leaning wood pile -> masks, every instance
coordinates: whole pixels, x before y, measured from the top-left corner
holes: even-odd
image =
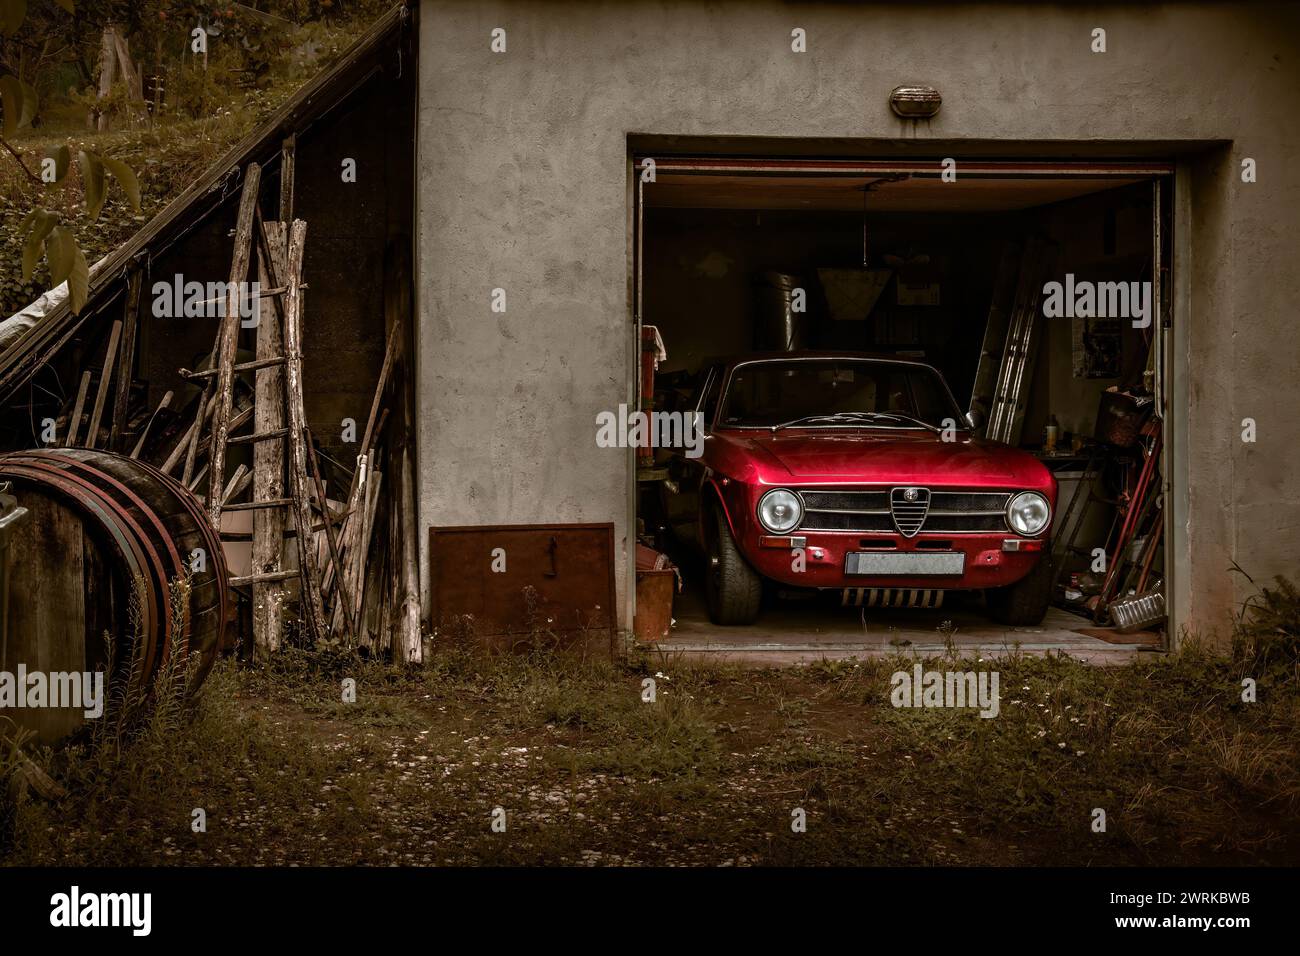
[[[185,421],[171,408],[175,393],[167,391],[153,410],[131,406],[133,361],[141,287],[140,269],[129,277],[124,316],[111,327],[101,372],[83,371],[75,400],[67,412],[65,445],[105,448],[149,460],[202,499],[210,522],[226,542],[239,539],[230,515],[252,511],[251,572],[229,582],[251,598],[252,639],[259,655],[278,651],[291,620],[316,647],[355,645],[411,663],[421,659],[409,388],[395,382],[395,369],[405,365],[403,327],[410,300],[401,275],[389,279],[402,287],[385,296],[387,339],[384,360],[348,483],[331,489],[305,415],[303,345],[307,332],[306,285],[301,274],[308,223],[293,217],[294,142],[290,137],[281,150],[280,195],[277,219],[265,220],[258,201],[262,169],[253,162],[245,168],[224,310],[207,367],[179,374],[202,390]],[[256,266],[259,318],[254,329],[241,329],[239,294]],[[252,444],[252,466],[227,467],[231,447]],[[253,338],[254,360],[237,363],[241,334]],[[125,437],[128,427],[136,438],[128,452]],[[399,434],[389,434],[393,420],[402,422]],[[102,435],[105,410],[110,409],[106,437]],[[87,430],[80,430],[89,403]],[[168,426],[154,435],[160,420]]]

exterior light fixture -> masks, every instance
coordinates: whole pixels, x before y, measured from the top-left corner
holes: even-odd
[[[908,119],[921,119],[933,117],[940,109],[942,98],[938,90],[932,87],[920,86],[898,86],[890,93],[890,106],[898,116]]]

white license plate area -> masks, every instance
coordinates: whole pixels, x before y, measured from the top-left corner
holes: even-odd
[[[927,576],[960,575],[964,573],[965,552],[851,552],[846,555],[845,575],[862,575]]]

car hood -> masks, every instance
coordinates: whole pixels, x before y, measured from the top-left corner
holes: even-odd
[[[719,430],[710,437],[710,456],[717,471],[756,484],[829,484],[878,483],[941,485],[1010,488],[1047,488],[1053,484],[1050,473],[1034,456],[1000,443],[959,435],[956,441],[944,442],[938,434],[914,430],[838,429],[784,429],[773,434],[770,430]]]

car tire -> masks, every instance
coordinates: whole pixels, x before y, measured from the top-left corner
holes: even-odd
[[[999,588],[986,589],[985,594],[987,610],[996,622],[1011,626],[1035,626],[1041,623],[1045,616],[1050,603],[1052,584],[1052,573],[1050,555],[1044,553],[1029,574],[1014,584]]]
[[[708,529],[708,544],[706,556],[706,597],[711,620],[718,625],[730,626],[752,624],[756,619],[760,610],[762,594],[762,579],[748,564],[736,546],[724,515],[719,507],[713,506]]]

